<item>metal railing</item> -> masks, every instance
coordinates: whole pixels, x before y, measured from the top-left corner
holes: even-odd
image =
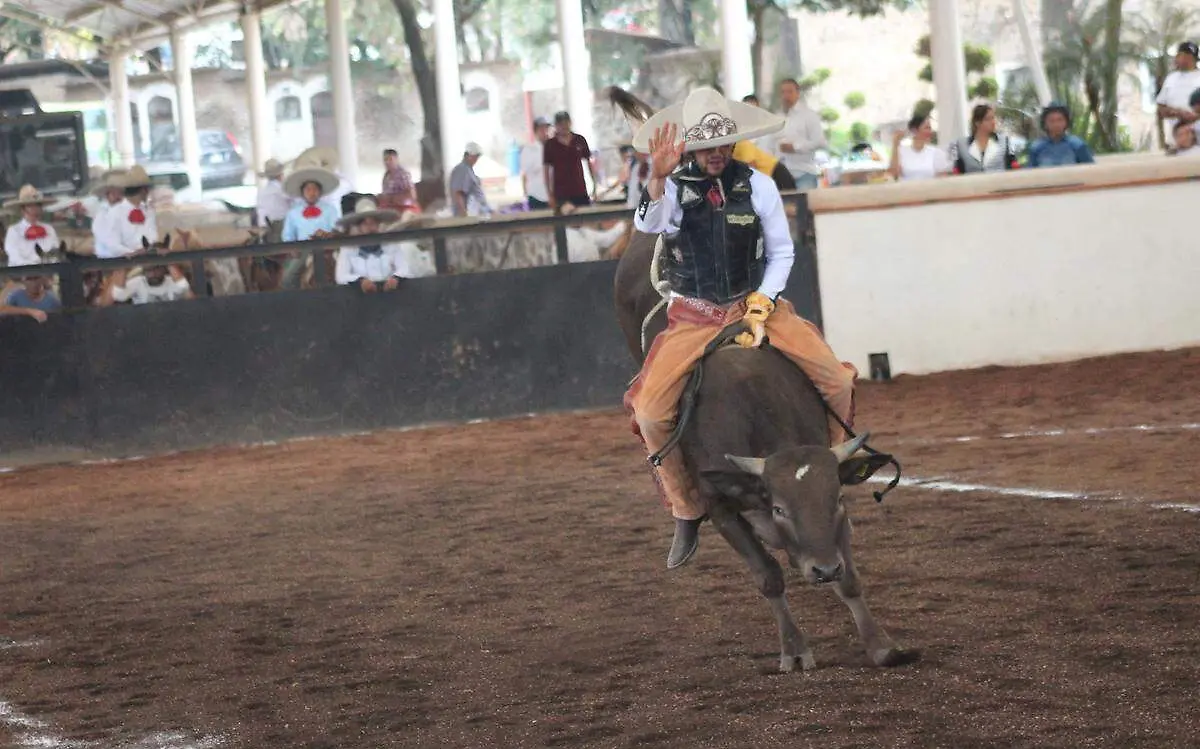
[[[73,255],[63,262],[0,268],[0,279],[57,275],[64,309],[86,308],[83,284],[83,272],[96,270],[109,272],[145,266],[186,265],[191,267],[193,292],[200,296],[208,296],[206,260],[307,254],[312,257],[315,283],[319,286],[327,285],[328,275],[323,251],[339,249],[362,241],[359,236],[340,236],[304,241],[255,244],[207,249],[147,253],[112,259]],[[632,210],[623,206],[610,208],[601,205],[584,208],[565,216],[548,215],[498,214],[486,219],[447,226],[415,226],[369,235],[371,243],[380,244],[432,240],[437,274],[444,275],[450,273],[447,252],[447,240],[466,237],[550,229],[554,234],[557,264],[569,263],[567,228],[609,220],[632,219]],[[805,193],[788,192],[783,194],[784,202],[797,205],[797,217],[792,222],[792,235],[802,242],[810,224]]]

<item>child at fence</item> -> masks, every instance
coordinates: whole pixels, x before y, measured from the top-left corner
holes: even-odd
[[[295,170],[284,180],[284,191],[291,197],[301,199],[291,209],[285,218],[282,238],[284,242],[295,242],[326,238],[334,235],[341,210],[327,198],[339,188],[339,177],[323,167],[312,166]],[[284,265],[281,287],[287,289],[299,288],[302,275],[306,266],[307,256],[294,256],[288,256]]]

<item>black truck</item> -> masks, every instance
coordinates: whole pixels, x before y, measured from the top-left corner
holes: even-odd
[[[47,195],[74,195],[81,192],[88,177],[88,160],[85,140],[83,114],[79,112],[44,113],[31,91],[25,89],[0,91],[0,201],[14,198],[22,185],[31,184]]]

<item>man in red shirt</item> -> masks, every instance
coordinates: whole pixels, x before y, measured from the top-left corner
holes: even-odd
[[[550,208],[557,213],[563,204],[570,203],[578,207],[590,205],[595,191],[589,194],[583,172],[583,163],[587,163],[593,185],[596,185],[596,175],[589,146],[585,139],[571,130],[571,120],[567,111],[560,111],[554,118],[555,136],[545,143],[543,159],[545,171],[545,179],[549,194]]]

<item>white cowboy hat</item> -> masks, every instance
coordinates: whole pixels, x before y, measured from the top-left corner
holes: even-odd
[[[287,176],[283,185],[285,193],[293,197],[302,197],[302,187],[309,182],[315,182],[320,186],[322,196],[328,195],[338,187],[340,181],[336,174],[324,168],[312,166],[297,169]]]
[[[20,208],[30,205],[44,205],[55,202],[55,198],[45,197],[36,187],[26,184],[19,189],[17,197],[4,203],[3,207],[7,209],[16,208]]]
[[[712,87],[702,87],[692,91],[683,102],[667,107],[650,117],[634,136],[633,145],[638,152],[649,153],[649,140],[657,128],[674,124],[678,127],[678,136],[685,141],[685,152],[713,148],[763,136],[781,130],[785,121],[783,117],[761,108],[729,100]]]
[[[120,177],[121,186],[126,189],[145,187],[149,187],[153,185],[153,181],[141,165],[133,165],[124,175]]]
[[[341,227],[353,226],[369,218],[376,218],[382,223],[396,222],[400,217],[399,212],[389,209],[379,209],[376,200],[370,197],[361,197],[356,201],[354,212],[346,215],[337,221],[337,225]]]
[[[258,173],[260,177],[272,179],[282,177],[285,171],[285,167],[283,163],[276,159],[272,158],[266,162],[262,171]]]

